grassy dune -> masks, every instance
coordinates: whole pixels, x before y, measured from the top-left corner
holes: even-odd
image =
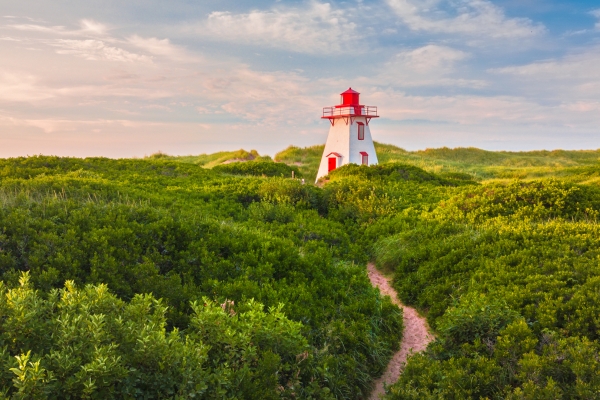
[[[430,172],[442,175],[467,174],[473,179],[478,181],[523,179],[527,180],[548,177],[565,178],[575,182],[590,183],[600,182],[600,150],[587,150],[569,151],[565,150],[520,152],[498,151],[489,151],[471,147],[467,148],[439,148],[414,151],[408,151],[393,145],[374,142],[380,163],[400,162],[418,167]],[[207,168],[238,161],[270,161],[270,156],[260,156],[256,150],[248,151],[242,149],[235,151],[227,151],[209,154],[182,156],[172,156],[157,152],[147,158],[158,158],[195,164]],[[324,145],[315,145],[308,147],[291,146],[275,155],[274,161],[297,167],[301,173],[309,182],[315,179]]]
[[[270,157],[261,157],[256,150],[247,151],[242,149],[235,151],[224,151],[210,154],[206,154],[182,156],[172,156],[159,152],[151,155],[146,158],[155,159],[160,159],[171,160],[194,164],[209,168],[225,163],[239,161],[250,161],[258,159],[270,159]]]
[[[496,180],[529,179],[554,176],[561,177],[569,177],[578,181],[595,181],[600,178],[596,172],[600,159],[600,150],[564,151],[566,150],[517,152],[499,151],[488,151],[475,148],[442,148],[413,151],[408,151],[393,145],[374,142],[380,163],[401,162],[419,167],[429,172],[437,173],[441,175],[459,173],[471,175],[475,180]],[[303,148],[291,146],[275,155],[275,160],[291,164],[298,165],[301,172],[310,179],[315,177],[324,146],[320,145]]]

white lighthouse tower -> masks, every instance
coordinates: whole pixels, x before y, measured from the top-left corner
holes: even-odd
[[[340,166],[350,163],[366,165],[376,165],[378,161],[369,127],[369,123],[372,118],[378,118],[377,107],[361,105],[359,99],[360,94],[350,88],[341,94],[341,104],[331,107],[324,107],[322,118],[329,120],[331,125],[317,176],[317,180]]]

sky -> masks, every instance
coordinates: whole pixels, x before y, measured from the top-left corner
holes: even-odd
[[[70,156],[142,157],[159,151],[175,155],[201,154],[242,148],[272,155],[290,145],[305,146],[325,143],[330,123],[320,118],[323,107],[339,104],[339,94],[349,87],[361,92],[361,104],[377,106],[381,117],[369,124],[374,140],[412,150],[439,147],[477,147],[490,150],[577,149],[600,149],[600,5],[599,1],[513,0],[367,0],[329,1],[157,0],[0,0],[0,158],[40,154]]]

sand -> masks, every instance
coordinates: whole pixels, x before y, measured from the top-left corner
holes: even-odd
[[[415,309],[410,307],[404,306],[399,300],[396,292],[392,287],[390,283],[390,278],[385,277],[381,272],[377,270],[374,264],[368,263],[368,276],[373,286],[378,287],[383,295],[387,295],[391,297],[393,303],[397,305],[403,309],[404,321],[404,332],[399,351],[394,354],[383,375],[374,384],[373,392],[371,393],[370,400],[379,400],[384,393],[384,383],[389,385],[397,381],[401,373],[408,356],[413,352],[418,352],[423,351],[432,340],[434,340],[434,336],[429,332],[429,328],[425,319],[419,315]]]

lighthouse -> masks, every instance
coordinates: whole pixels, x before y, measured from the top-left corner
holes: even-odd
[[[341,94],[341,104],[335,106],[323,108],[322,119],[328,119],[331,125],[317,176],[317,180],[340,166],[350,163],[366,165],[376,165],[378,161],[368,123],[374,118],[378,118],[376,106],[366,106],[360,104],[359,93],[350,88]]]

